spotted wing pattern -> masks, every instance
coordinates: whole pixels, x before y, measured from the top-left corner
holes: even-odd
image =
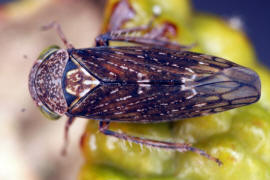
[[[70,53],[74,58],[96,77],[105,82],[116,82],[137,83],[150,81],[152,83],[167,83],[172,82],[183,83],[182,79],[189,79],[195,76],[196,74],[197,78],[202,77],[209,76],[210,74],[214,74],[226,68],[229,68],[237,65],[229,61],[214,57],[196,53],[166,49],[146,47],[137,47],[99,47],[87,49],[73,49]]]
[[[95,88],[69,109],[69,114],[101,120],[114,121],[122,121],[151,122],[168,121],[200,116],[223,111],[255,102],[260,98],[260,83],[259,78],[256,73],[249,69],[220,58],[205,55],[197,53],[147,47],[99,47],[90,49],[72,50],[70,53],[75,60],[91,74],[101,81],[100,85]]]

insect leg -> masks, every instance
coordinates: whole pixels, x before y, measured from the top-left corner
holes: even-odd
[[[95,42],[96,40],[96,46],[109,46],[109,41],[121,41],[123,40],[118,40],[119,37],[128,37],[126,36],[136,32],[141,32],[141,33],[146,31],[150,29],[153,21],[151,20],[148,24],[144,26],[140,26],[132,28],[123,29],[115,30],[110,31],[104,34],[102,34],[96,37]]]
[[[99,35],[96,39],[96,46],[109,46],[109,41],[113,41],[126,42],[132,43],[149,46],[156,46],[168,48],[177,50],[188,49],[192,48],[195,44],[187,45],[189,46],[180,45],[179,43],[170,41],[164,37],[160,37],[163,32],[162,30],[154,30],[150,33],[146,34],[143,36],[136,36],[126,35],[134,32],[145,31],[145,27],[143,26],[135,28],[118,30],[109,32]]]
[[[56,23],[58,22],[53,21],[53,22],[49,24],[42,27],[42,30],[48,30],[54,28],[56,28],[57,33],[60,38],[64,44],[68,49],[70,49],[74,48],[72,44],[67,41],[67,39],[64,34],[60,25],[61,24]]]
[[[130,20],[135,17],[135,12],[130,3],[129,0],[121,0],[119,1],[112,6],[114,6],[114,10],[113,10],[111,15],[110,16],[109,22],[107,24],[104,29],[106,30],[105,32],[109,31],[114,30],[120,29],[124,23]]]
[[[100,121],[99,128],[100,132],[101,132],[106,135],[112,136],[117,138],[129,141],[140,144],[144,144],[144,145],[156,147],[160,148],[178,150],[176,151],[182,152],[191,151],[203,156],[218,163],[218,165],[222,165],[223,164],[220,160],[216,158],[211,156],[205,152],[197,148],[193,147],[189,144],[181,143],[177,143],[160,141],[148,139],[132,136],[130,136],[124,133],[120,133],[113,131],[109,130],[109,126],[110,122]]]
[[[123,24],[132,19],[133,19],[136,13],[129,0],[120,0],[114,5],[114,9],[111,15],[110,14],[110,19],[108,23],[107,27],[104,28],[108,31],[120,30],[123,25]],[[152,23],[155,19],[157,17],[160,15],[160,11],[155,11],[153,8],[153,14],[152,19],[151,19],[149,24],[152,25]]]
[[[113,41],[126,42],[144,45],[149,46],[157,46],[169,48],[179,50],[184,49],[188,49],[192,48],[195,44],[190,45],[186,46],[180,44],[176,42],[172,42],[168,40],[165,36],[166,32],[171,32],[173,28],[171,24],[167,23],[155,28],[152,28],[154,20],[159,16],[154,14],[154,15],[150,21],[147,25],[131,28],[115,30],[110,31],[104,34],[102,34],[96,37],[96,46],[109,46],[109,41]],[[145,35],[139,36],[132,36],[132,33],[140,33]]]
[[[69,142],[69,137],[68,135],[69,131],[69,127],[71,126],[75,119],[75,117],[69,117],[65,125],[64,138],[64,144],[62,149],[61,154],[64,155],[67,153],[67,149]]]
[[[118,31],[113,31],[100,35],[96,38],[96,46],[109,46],[109,41],[113,41],[126,42],[144,45],[149,46],[156,46],[168,48],[177,50],[188,49],[189,49],[195,46],[195,44],[192,44],[187,46],[181,45],[176,42],[172,42],[166,39],[149,37],[145,36],[139,37],[127,36],[120,34],[124,31],[119,30],[121,31],[116,30]]]

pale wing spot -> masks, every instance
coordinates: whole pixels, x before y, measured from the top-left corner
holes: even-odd
[[[215,101],[221,99],[217,96],[210,96],[205,99],[208,101]]]
[[[166,55],[166,53],[162,52],[158,52],[158,54],[162,55]]]
[[[114,90],[109,93],[112,94],[113,94],[119,91],[118,87],[117,89]]]
[[[138,78],[137,82],[151,82],[145,78],[147,78],[148,77],[144,74],[139,72],[137,72],[137,80]]]
[[[118,64],[116,64],[110,61],[107,61],[107,63],[112,65],[118,67]]]
[[[132,97],[130,94],[129,96],[127,96],[120,98],[116,99],[117,102],[122,101],[124,101]]]
[[[185,68],[185,70],[190,71],[188,72],[194,73],[194,71],[193,70],[189,68]]]
[[[193,88],[194,89],[191,89],[192,94],[190,96],[186,97],[186,99],[190,99],[197,95],[197,91]]]
[[[144,76],[145,78],[145,75],[139,72],[137,73],[137,77],[140,81]]]
[[[90,104],[94,104],[96,101],[97,100],[94,100],[90,101]]]
[[[141,94],[143,93],[143,90],[142,89],[138,89],[138,92],[136,93]]]
[[[164,106],[168,106],[168,103],[161,103],[160,105]]]
[[[216,61],[221,63],[225,63],[226,60],[221,58],[216,57],[215,60]]]
[[[120,59],[118,57],[113,55],[108,55],[112,58]]]
[[[124,55],[124,53],[117,51],[114,52],[119,55]]]
[[[185,85],[181,85],[181,91],[184,91],[192,89],[193,87]]]
[[[142,94],[145,90],[149,90],[151,87],[151,85],[149,84],[137,84],[139,85],[137,93],[140,94]]]
[[[151,100],[155,99],[155,96],[147,98],[147,100]]]
[[[151,81],[148,79],[144,79],[146,80],[139,80],[136,82],[141,83],[149,83]]]
[[[88,93],[91,89],[92,88],[87,88],[89,89],[85,89],[81,92],[80,92],[79,96],[82,97]]]
[[[105,104],[98,104],[100,105],[96,106],[96,108],[100,108],[105,106]]]
[[[87,63],[92,65],[96,67],[99,67],[97,64],[90,61],[87,62]],[[95,58],[95,57],[94,56],[94,58]]]
[[[198,107],[202,107],[206,105],[208,103],[198,103],[200,104],[196,104],[193,106]]]
[[[129,103],[128,106],[133,106],[135,104],[133,103]]]
[[[196,77],[196,74],[193,74],[191,77],[191,79],[192,81],[196,79],[197,75]]]
[[[151,84],[139,84],[140,87],[150,88],[151,86]]]
[[[144,56],[139,55],[136,57],[143,59],[144,59]]]
[[[98,57],[100,58],[96,58],[101,61],[106,61],[104,60],[106,59],[102,58]]]
[[[116,76],[116,74],[112,72],[109,72],[110,75],[115,76]]]
[[[182,76],[181,81],[184,85],[186,82],[192,82],[196,77],[196,75],[192,75],[192,77],[190,78],[183,77]]]
[[[100,83],[100,81],[96,80],[85,80],[84,79],[83,84],[88,85],[99,85]]]
[[[120,68],[125,70],[129,69],[125,66],[121,65]]]
[[[214,112],[221,112],[225,110],[221,107],[213,109],[216,111]]]
[[[192,55],[190,56],[196,59],[200,58],[200,55]]]
[[[157,58],[153,58],[154,61],[159,62]]]

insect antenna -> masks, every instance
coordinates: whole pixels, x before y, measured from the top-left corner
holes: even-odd
[[[46,31],[53,28],[56,28],[56,31],[58,35],[64,44],[67,48],[68,49],[72,49],[75,47],[70,43],[69,43],[66,37],[63,32],[61,27],[60,24],[55,21],[54,21],[49,24],[45,25],[41,27],[41,30]]]

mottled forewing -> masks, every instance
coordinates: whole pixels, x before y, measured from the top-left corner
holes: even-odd
[[[69,113],[100,120],[121,121],[138,121],[142,122],[161,121],[168,121],[173,119],[191,117],[189,107],[196,102],[192,100],[187,102],[185,97],[192,96],[192,91],[183,91],[177,86],[161,86],[155,85],[151,86],[129,85],[103,85],[96,89],[92,92],[80,102],[75,105]]]
[[[99,87],[89,94],[72,108],[69,113],[78,116],[86,117],[99,120],[118,121],[154,122],[175,120],[193,117],[200,116],[223,111],[248,104],[257,100],[257,96],[252,96],[248,98],[244,97],[236,99],[233,93],[241,94],[245,90],[253,92],[255,88],[251,88],[232,82],[225,82],[223,83],[217,83],[196,87],[193,89],[183,90],[178,86],[165,85],[161,86],[157,85],[150,86],[130,85],[104,85]]]
[[[81,116],[99,120],[149,122],[168,121],[200,116],[223,111],[255,102],[260,98],[260,83],[258,75],[253,71],[223,59],[198,53],[180,51],[176,51],[168,49],[145,47],[119,47],[115,48],[105,47],[98,48],[77,50],[72,50],[71,54],[85,69],[102,82],[99,86],[85,96],[68,111],[72,115]]]
[[[197,78],[201,77],[205,77],[218,72],[222,70],[236,65],[232,62],[211,57],[196,53],[157,48],[144,47],[138,46],[140,47],[99,47],[88,49],[73,49],[70,53],[76,60],[97,78],[105,82],[113,82],[138,83],[142,82],[147,83],[172,83],[172,82],[180,84],[185,83],[186,79],[194,78],[195,74]]]

